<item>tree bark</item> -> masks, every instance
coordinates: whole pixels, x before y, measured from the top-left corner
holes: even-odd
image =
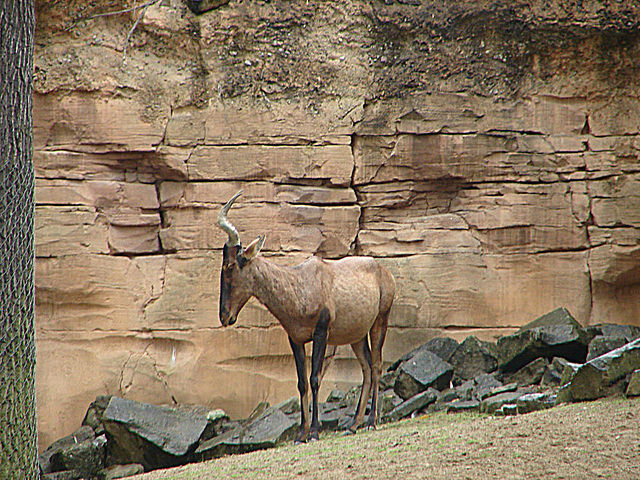
[[[35,398],[35,343],[34,324],[35,302],[34,287],[34,173],[32,161],[33,136],[32,115],[34,8],[32,0],[1,0],[0,5],[0,190],[0,479],[20,478],[29,480],[38,478],[36,409]]]

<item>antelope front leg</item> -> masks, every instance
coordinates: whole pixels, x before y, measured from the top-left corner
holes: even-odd
[[[289,340],[294,356],[298,381],[297,386],[300,394],[301,420],[299,433],[294,443],[305,443],[308,437],[310,428],[309,409],[308,386],[306,374],[306,366],[304,345],[297,345],[289,336]]]
[[[309,438],[313,440],[319,439],[320,422],[319,421],[318,394],[323,363],[326,351],[327,333],[330,317],[329,311],[324,307],[320,313],[313,335],[312,368],[310,380],[312,396],[312,417]]]

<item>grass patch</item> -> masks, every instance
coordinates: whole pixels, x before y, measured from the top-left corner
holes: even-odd
[[[640,465],[637,454],[638,436],[634,424],[640,417],[640,400],[617,399],[570,405],[514,417],[494,417],[484,414],[463,413],[452,415],[440,413],[380,426],[377,431],[362,431],[350,436],[328,432],[323,434],[320,441],[296,446],[290,444],[274,449],[226,457],[203,463],[148,474],[137,480],[207,480],[221,478],[265,479],[314,478],[453,478],[520,478],[524,467],[532,478],[595,478],[588,473],[595,470],[601,478],[640,478]],[[617,459],[605,465],[600,460],[604,457]]]

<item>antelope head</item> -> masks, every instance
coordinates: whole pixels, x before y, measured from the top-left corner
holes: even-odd
[[[220,286],[219,319],[223,326],[233,325],[237,320],[237,316],[252,295],[250,279],[245,268],[250,261],[257,256],[265,241],[265,236],[260,236],[249,245],[246,249],[242,247],[238,233],[236,229],[227,218],[228,212],[234,202],[244,191],[240,190],[222,207],[218,217],[218,226],[227,233],[228,237],[223,248],[223,259]]]

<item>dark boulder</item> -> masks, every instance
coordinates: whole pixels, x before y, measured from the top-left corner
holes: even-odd
[[[454,400],[449,402],[445,405],[447,413],[471,412],[475,412],[479,411],[480,407],[480,401],[476,399],[470,399],[468,400]]]
[[[517,391],[513,391],[511,392],[507,392],[501,393],[485,398],[480,404],[480,411],[483,413],[493,414],[500,409],[503,405],[510,404],[516,404],[517,400],[527,392]]]
[[[545,315],[524,326],[513,335],[505,336],[498,339],[499,366],[502,372],[514,372],[536,359],[542,357],[550,360],[554,357],[561,357],[573,362],[581,363],[586,360],[587,349],[590,338],[588,334],[566,309],[560,308]]]
[[[474,378],[473,397],[481,400],[486,397],[491,395],[491,392],[495,391],[495,390],[504,386],[503,383],[496,378],[495,374],[491,374],[483,373]]]
[[[342,401],[340,402],[342,406],[349,406],[353,407],[357,406],[360,398],[360,394],[362,386],[360,385],[356,385],[350,389],[346,392]]]
[[[126,465],[114,465],[107,468],[102,471],[99,477],[102,480],[114,480],[128,477],[144,473],[144,467],[139,464],[128,464]]]
[[[106,437],[103,435],[92,440],[90,439],[61,448],[52,455],[50,460],[52,469],[55,472],[71,470],[81,473],[84,477],[94,477],[104,468]]]
[[[601,324],[590,327],[587,329],[593,337],[590,343],[587,357],[587,361],[597,357],[633,341],[640,337],[640,327],[628,325],[606,324]]]
[[[593,359],[586,363],[577,367],[566,384],[558,393],[557,403],[591,400],[626,390],[626,377],[640,368],[640,338],[631,343]]]
[[[243,426],[245,426],[251,423],[256,419],[260,417],[268,410],[272,408],[268,402],[264,401],[258,404],[251,413],[248,418],[241,422]],[[273,408],[278,408],[277,406]]]
[[[143,465],[146,470],[176,466],[190,461],[193,453],[208,424],[207,418],[201,415],[188,413],[171,408],[155,406],[117,397],[112,397],[103,415],[103,419],[108,438],[107,459],[108,465],[138,463]]]
[[[640,369],[633,371],[630,377],[628,386],[625,395],[629,397],[633,397],[640,396]]]
[[[419,393],[405,401],[384,416],[383,420],[387,422],[393,422],[409,416],[415,412],[419,411],[430,404],[436,401],[438,397],[438,391],[432,388]]]
[[[285,414],[280,409],[273,407],[269,407],[260,414],[252,418],[250,422],[246,423],[242,426],[201,443],[196,450],[195,456],[198,461],[202,461],[222,456],[228,454],[244,453],[252,451],[274,447],[294,438],[300,423]]]
[[[279,403],[274,407],[280,410],[287,415],[290,415],[298,413],[301,411],[300,404],[299,400],[297,396],[293,396]],[[333,400],[327,403],[333,403],[338,400]],[[345,396],[342,394],[342,398]],[[331,397],[331,394],[328,396]]]
[[[470,400],[475,397],[475,393],[476,383],[475,379],[471,379],[455,387],[457,394],[457,398],[461,400]]]
[[[226,432],[235,428],[239,425],[239,422],[232,420],[224,410],[220,409],[212,409],[206,406],[194,404],[180,404],[176,405],[166,405],[161,407],[182,412],[190,416],[205,417],[207,421],[207,425],[199,440],[203,441]]]
[[[205,414],[207,421],[207,426],[204,432],[200,438],[200,442],[225,433],[236,428],[240,425],[238,421],[231,420],[224,410],[220,409],[211,410]]]
[[[394,385],[394,391],[402,398],[406,400],[423,391],[431,387],[441,390],[448,388],[453,374],[453,367],[435,354],[428,350],[424,350],[399,365],[398,369],[399,373]]]
[[[499,409],[494,412],[496,416],[512,416],[517,415],[517,405],[513,403],[507,403],[502,405]]]
[[[586,361],[589,361],[604,354],[621,347],[627,344],[629,342],[623,337],[614,337],[598,335],[589,343]]]
[[[319,404],[319,418],[322,430],[338,430],[344,424],[348,423],[348,420],[352,419],[355,414],[355,410],[353,407],[343,406],[336,402]],[[296,417],[297,422],[299,425],[299,417]]]
[[[541,380],[548,368],[550,362],[545,358],[539,358],[534,360],[517,371],[513,373],[505,375],[503,379],[505,383],[516,383],[521,387],[540,383]]]
[[[39,455],[38,460],[41,472],[45,474],[54,472],[54,469],[51,463],[51,459],[55,454],[85,441],[93,441],[96,436],[92,428],[88,426],[84,426],[71,434],[56,441],[47,448],[43,453]]]
[[[451,356],[458,346],[458,342],[452,338],[446,337],[437,337],[430,340],[401,357],[388,368],[388,372],[395,371],[400,365],[400,364],[408,360],[412,357],[420,354],[425,351],[429,351],[435,354],[447,363]]]
[[[640,327],[631,325],[607,324],[599,324],[585,328],[592,338],[599,336],[618,338],[624,338],[627,344],[640,337]]]
[[[557,387],[563,385],[563,376],[565,369],[569,366],[571,370],[575,370],[580,364],[576,364],[569,362],[569,361],[559,357],[554,357],[547,367],[541,380],[540,385],[546,387]],[[568,381],[569,377],[565,377],[564,382]]]
[[[102,435],[105,431],[102,419],[104,413],[112,397],[109,395],[100,395],[90,404],[82,423],[83,426],[90,426],[94,431],[96,435]]]
[[[396,366],[396,369],[385,373],[381,376],[380,381],[380,390],[383,391],[388,389],[393,388],[396,380],[399,373]]]
[[[446,362],[449,362],[449,360],[459,345],[457,341],[451,338],[447,337],[437,337],[430,340],[424,344],[424,347],[437,355]]]
[[[441,392],[436,392],[438,393],[438,397],[437,401],[444,403],[446,403],[455,400],[460,399],[460,396],[458,391],[454,388],[450,388],[446,390]]]
[[[498,353],[495,344],[477,339],[475,336],[468,336],[456,349],[449,359],[449,362],[454,368],[456,378],[463,380],[470,380],[482,373],[489,373],[495,371],[498,365]]]
[[[461,399],[460,393],[457,388],[450,388],[441,392],[437,391],[438,395],[436,401],[430,404],[429,405],[427,411],[431,413],[446,410],[449,403]]]
[[[556,395],[547,393],[531,393],[520,396],[516,401],[517,411],[518,414],[524,414],[545,409],[552,408],[556,402]]]
[[[495,388],[491,390],[488,394],[482,395],[478,395],[478,398],[481,400],[506,393],[516,392],[518,389],[517,383],[509,383],[511,384],[506,384]]]
[[[85,480],[86,478],[82,472],[74,470],[65,470],[67,471],[56,472],[44,474],[40,478],[43,480]]]
[[[383,417],[402,403],[404,400],[400,397],[391,389],[387,389],[379,394],[379,414]]]
[[[565,361],[560,381],[560,385],[563,386],[570,382],[572,378],[575,373],[583,364],[581,364]]]
[[[342,391],[337,389],[334,389],[330,391],[330,392],[327,396],[325,403],[338,403],[343,401],[345,397],[345,392]],[[299,403],[298,401],[298,406],[297,411],[300,411]],[[297,397],[291,397],[294,398],[297,400]]]

